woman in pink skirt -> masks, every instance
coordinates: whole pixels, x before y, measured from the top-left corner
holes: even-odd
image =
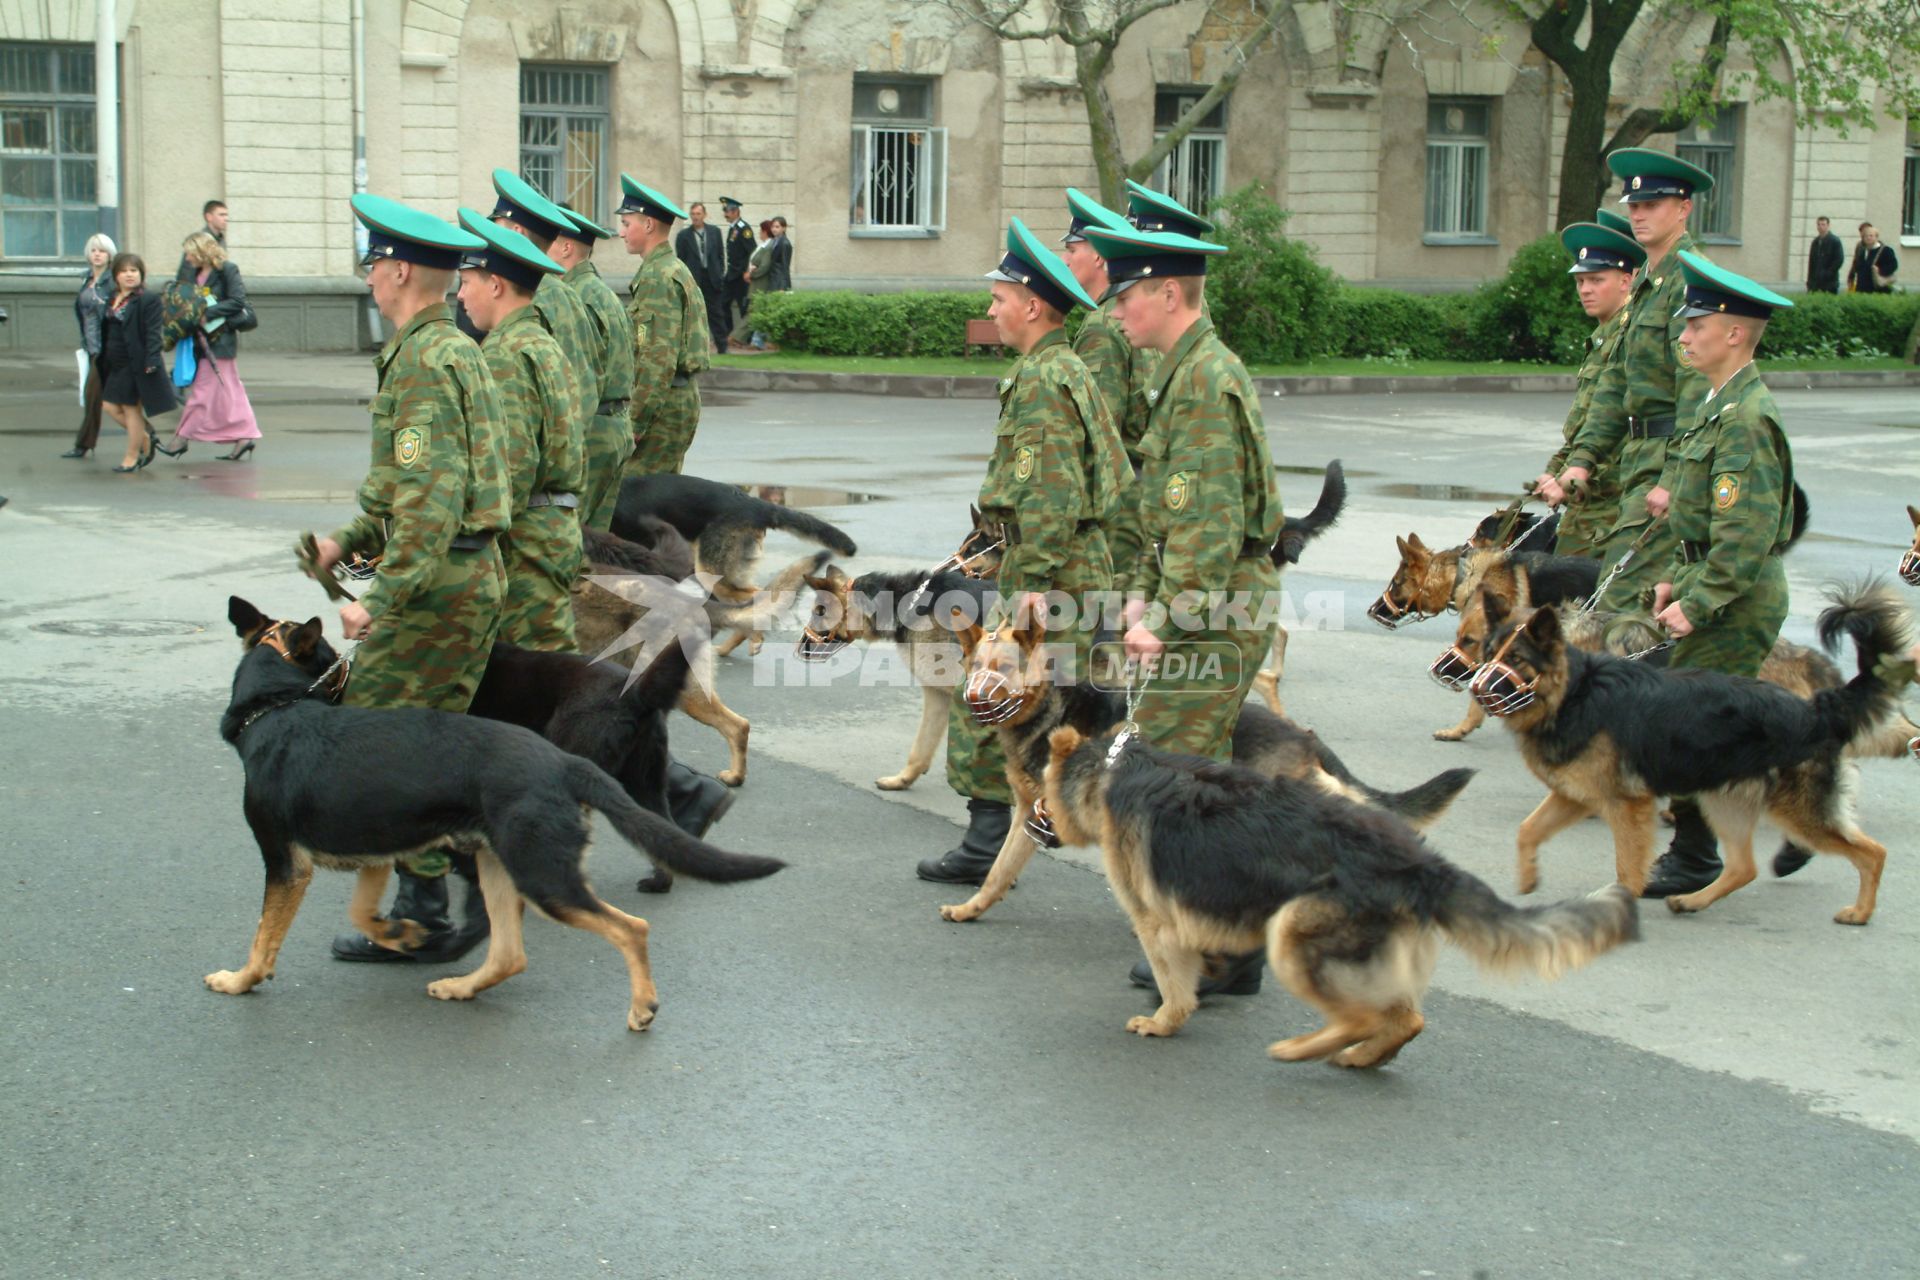
[[[156,446],[175,458],[186,452],[188,441],[230,444],[228,453],[214,455],[222,461],[240,461],[250,454],[261,436],[250,401],[237,373],[237,333],[255,328],[257,321],[247,299],[242,274],[213,235],[201,231],[187,237],[184,245],[186,260],[195,271],[195,284],[207,301],[199,328],[191,337],[198,362],[194,379],[188,389],[173,447]]]

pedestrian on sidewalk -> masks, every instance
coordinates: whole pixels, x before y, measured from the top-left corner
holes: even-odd
[[[81,344],[86,360],[86,369],[82,383],[83,417],[73,445],[62,458],[83,459],[96,448],[102,415],[100,365],[103,322],[116,288],[109,266],[116,251],[112,239],[96,232],[87,242],[85,251],[89,264],[74,302]]]
[[[227,257],[224,247],[211,233],[199,232],[186,237],[184,256],[194,270],[191,279],[206,301],[199,327],[184,340],[192,342],[197,364],[194,378],[188,389],[173,448],[155,444],[159,451],[175,457],[185,453],[190,441],[229,444],[229,452],[215,455],[220,461],[243,461],[253,450],[261,435],[249,398],[237,372],[237,334],[257,327],[239,267]]]
[[[162,311],[160,294],[145,289],[146,265],[139,255],[123,252],[114,257],[109,267],[117,289],[103,317],[101,376],[103,412],[127,430],[127,450],[115,472],[130,473],[146,467],[154,457],[153,438],[147,419],[172,410],[176,404],[161,347]]]
[[[769,291],[773,239],[772,220],[768,219],[759,223],[760,242],[753,251],[742,277],[747,293],[747,300],[736,323],[729,334],[726,349],[731,352],[744,353],[767,349],[764,334],[753,330],[751,315],[755,299]]]
[[[793,247],[788,236],[788,223],[784,217],[776,216],[771,219],[773,233],[772,252],[770,264],[768,290],[774,292],[792,291],[793,287],[792,278]]]

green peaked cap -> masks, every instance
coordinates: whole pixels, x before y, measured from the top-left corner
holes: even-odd
[[[485,242],[484,246],[466,251],[461,258],[461,267],[484,270],[500,275],[530,290],[537,288],[542,275],[562,273],[564,269],[521,233],[492,223],[475,210],[463,207],[458,211],[462,226]]]
[[[1645,263],[1646,253],[1632,237],[1596,223],[1572,223],[1560,233],[1561,244],[1576,258],[1568,273],[1577,274],[1605,270],[1634,271]]]
[[[1775,309],[1792,308],[1795,303],[1750,279],[1726,269],[1691,251],[1681,250],[1679,256],[1686,285],[1685,303],[1676,315],[1688,317],[1716,314],[1727,314],[1764,319],[1769,317]]]
[[[1041,243],[1017,216],[1010,223],[1006,239],[1007,252],[997,268],[987,274],[988,279],[1017,284],[1027,288],[1064,315],[1077,305],[1092,310],[1097,305],[1078,283],[1057,255]]]
[[[1101,301],[1112,297],[1144,279],[1205,275],[1207,258],[1226,253],[1226,246],[1175,233],[1146,231],[1131,227],[1113,228],[1096,228],[1089,226],[1085,237],[1108,263],[1109,288]]]
[[[496,168],[492,173],[492,180],[498,199],[490,217],[510,219],[549,239],[572,232],[575,226],[569,215],[554,202],[512,171],[504,168]]]
[[[619,175],[624,199],[616,212],[642,214],[666,220],[686,219],[689,215],[673,202],[657,191],[639,182],[624,172]]]
[[[1702,168],[1667,153],[1645,148],[1622,148],[1609,153],[1606,159],[1610,171],[1622,179],[1626,191],[1619,203],[1630,203],[1672,196],[1687,198],[1710,191],[1714,185],[1713,177]]]
[[[387,258],[448,270],[457,268],[461,252],[482,246],[478,237],[436,217],[386,197],[363,193],[352,196],[349,204],[356,218],[369,229],[369,245],[363,266]]]
[[[1129,199],[1128,221],[1141,230],[1177,233],[1195,238],[1203,236],[1215,229],[1210,221],[1188,209],[1173,198],[1129,179],[1127,185]]]

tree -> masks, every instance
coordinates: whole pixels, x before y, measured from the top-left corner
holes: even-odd
[[[1566,75],[1573,95],[1562,165],[1556,225],[1588,219],[1612,182],[1603,155],[1616,148],[1640,145],[1656,134],[1675,133],[1696,121],[1734,85],[1745,85],[1755,100],[1783,99],[1792,103],[1800,123],[1825,125],[1841,132],[1874,125],[1876,93],[1888,112],[1902,118],[1920,106],[1920,15],[1914,0],[1830,0],[1824,3],[1797,3],[1793,0],[1705,0],[1691,4],[1644,0],[1508,0],[1513,16],[1529,25],[1532,44]],[[1607,126],[1617,55],[1636,23],[1659,23],[1681,37],[1709,18],[1712,24],[1700,48],[1681,48],[1672,67],[1672,84],[1657,105],[1634,106],[1609,135]],[[1751,66],[1729,71],[1730,54],[1743,49]]]
[[[1125,208],[1125,180],[1143,181],[1235,87],[1253,55],[1272,38],[1279,22],[1292,6],[1285,0],[1209,0],[1207,18],[1232,37],[1222,75],[1143,153],[1128,161],[1106,85],[1120,41],[1133,26],[1151,14],[1195,0],[942,0],[947,6],[1004,40],[1037,41],[1058,40],[1072,48],[1076,80],[1088,117],[1093,154],[1103,202],[1114,208]]]

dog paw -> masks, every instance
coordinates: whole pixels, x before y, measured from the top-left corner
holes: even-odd
[[[728,769],[719,772],[716,776],[720,782],[729,787],[738,787],[743,784],[745,777],[745,770]]]
[[[1516,892],[1522,895],[1533,894],[1539,886],[1539,875],[1537,869],[1525,868],[1519,872],[1516,881]]]
[[[472,983],[464,978],[448,978],[434,981],[427,986],[427,994],[435,999],[449,1001],[464,1001],[474,998],[476,991]]]
[[[1835,922],[1844,925],[1863,926],[1869,923],[1871,911],[1862,911],[1858,906],[1850,905],[1837,912],[1833,918]]]
[[[953,922],[967,922],[978,918],[984,911],[985,907],[977,906],[971,900],[966,903],[940,906],[939,913],[942,919]]]
[[[663,869],[656,869],[653,873],[639,880],[636,885],[636,890],[641,893],[650,894],[664,894],[670,892],[674,883],[674,876],[670,871]]]
[[[218,971],[205,976],[204,981],[209,988],[223,994],[236,995],[245,994],[251,990],[255,982],[234,971]]]
[[[1696,901],[1696,895],[1673,895],[1664,899],[1665,904],[1672,913],[1679,914],[1691,914],[1700,910],[1702,905]]]
[[[912,785],[916,778],[901,773],[877,779],[875,783],[876,787],[884,791],[899,791],[909,789]]]
[[[644,1032],[649,1030],[657,1014],[658,1002],[654,1001],[644,1005],[635,1005],[631,1007],[627,1019],[628,1030],[636,1032]]]
[[[1349,1047],[1328,1059],[1329,1065],[1343,1068],[1363,1070],[1379,1068],[1392,1061],[1397,1054],[1398,1047],[1384,1052],[1367,1048],[1363,1044]]]
[[[1161,1037],[1170,1037],[1178,1031],[1177,1027],[1161,1021],[1154,1017],[1142,1015],[1131,1018],[1124,1027],[1126,1031],[1144,1038]]]
[[[1454,728],[1433,731],[1432,736],[1435,740],[1454,742],[1461,741],[1466,735],[1466,730]]]

